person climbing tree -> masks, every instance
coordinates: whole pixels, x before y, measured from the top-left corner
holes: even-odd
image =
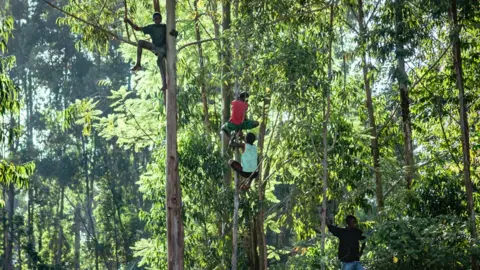
[[[130,69],[134,72],[142,69],[141,63],[142,51],[144,49],[150,50],[157,55],[157,64],[160,69],[162,80],[163,85],[161,90],[167,90],[166,75],[166,69],[165,65],[166,53],[167,50],[166,45],[166,24],[162,24],[162,17],[160,13],[156,12],[153,15],[153,19],[154,23],[144,27],[140,27],[136,25],[133,21],[126,17],[124,21],[131,25],[132,28],[137,31],[141,31],[145,34],[150,35],[152,42],[150,42],[143,40],[138,41],[137,52],[137,60],[135,66]],[[178,33],[174,28],[169,34],[177,38]]]
[[[229,160],[229,164],[232,169],[237,172],[246,179],[241,185],[241,189],[245,190],[249,189],[252,181],[257,177],[258,173],[257,169],[258,165],[257,146],[253,145],[256,139],[255,133],[247,133],[245,143],[230,142],[230,146],[237,147],[242,149],[241,163],[237,161],[233,160]]]
[[[231,133],[235,131],[236,132],[243,130],[253,129],[258,126],[260,122],[246,119],[246,113],[248,109],[248,99],[249,95],[247,92],[243,92],[239,95],[238,99],[231,102],[231,116],[228,122],[227,122],[222,126],[221,130],[225,133],[227,137],[230,137]]]
[[[333,225],[330,219],[327,222],[328,230],[335,236],[339,238],[338,257],[341,262],[342,266],[341,270],[362,270],[364,269],[360,261],[366,243],[364,241],[360,249],[359,241],[366,239],[361,230],[357,228],[357,218],[351,215],[347,215],[346,220],[347,228],[340,228]]]

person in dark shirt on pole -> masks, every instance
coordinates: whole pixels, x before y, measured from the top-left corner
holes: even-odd
[[[347,227],[342,228],[332,225],[330,220],[328,227],[329,231],[335,236],[339,238],[338,257],[341,262],[342,266],[341,270],[363,270],[364,268],[360,262],[360,258],[362,254],[365,247],[365,243],[364,241],[360,249],[360,242],[358,241],[365,240],[365,236],[361,235],[364,233],[359,229],[357,227],[357,218],[349,214],[346,218]]]
[[[137,54],[137,61],[135,65],[131,70],[135,72],[142,69],[141,63],[142,51],[143,49],[147,49],[153,51],[157,56],[157,64],[160,69],[163,84],[162,89],[164,92],[167,88],[165,60],[167,51],[166,44],[166,24],[162,24],[162,17],[160,13],[156,12],[153,15],[153,19],[154,23],[143,27],[140,27],[134,23],[129,18],[125,17],[124,21],[131,25],[133,29],[137,31],[141,31],[145,34],[149,34],[153,42],[150,42],[143,40],[138,41]],[[178,32],[174,28],[169,34],[177,38]]]

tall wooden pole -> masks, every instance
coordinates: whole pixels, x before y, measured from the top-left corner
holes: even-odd
[[[408,190],[411,188],[415,170],[414,165],[415,167],[414,161],[412,135],[412,128],[410,112],[410,105],[408,85],[408,74],[406,73],[405,50],[404,42],[401,37],[404,35],[404,27],[405,21],[403,17],[403,13],[404,0],[395,0],[395,18],[396,44],[397,48],[396,51],[397,65],[396,76],[398,83],[400,92],[402,121],[402,128],[404,136],[404,148],[405,170],[405,179]]]
[[[166,165],[167,185],[166,189],[167,199],[166,205],[167,209],[168,270],[184,270],[184,236],[182,215],[181,206],[182,206],[180,181],[178,171],[177,138],[177,108],[176,91],[177,87],[176,80],[176,38],[167,33],[167,57],[168,83],[166,108],[167,120],[167,156]],[[176,26],[176,17],[175,12],[176,4],[176,0],[166,0],[167,26],[167,32],[170,33]]]
[[[239,213],[239,173],[235,171],[234,184],[234,212],[232,234],[232,258],[231,262],[232,266],[231,270],[237,270],[238,258],[237,259],[238,251],[238,231],[239,223],[238,225]],[[240,76],[237,63],[235,63],[234,67],[234,75],[235,79],[234,84],[235,97],[238,98],[240,91],[240,85],[239,78]],[[235,40],[235,57],[234,62],[239,61],[239,42],[238,37]],[[235,18],[238,21],[238,15],[239,1],[235,0],[234,10]],[[240,160],[240,155],[239,150],[237,147],[235,150],[235,160]]]
[[[330,38],[328,58],[328,78],[329,82],[328,87],[325,92],[326,94],[326,109],[324,106],[324,114],[323,137],[323,158],[322,162],[323,172],[323,184],[322,201],[321,224],[321,250],[323,255],[325,251],[326,227],[327,196],[328,182],[328,144],[327,146],[328,138],[328,124],[330,116],[331,104],[330,94],[332,79],[332,68],[333,34],[334,12],[334,3],[332,2],[330,9],[330,19],[329,32]],[[326,269],[324,265],[322,265],[322,269]]]
[[[208,109],[208,103],[207,86],[205,81],[204,62],[202,43],[198,43],[197,46],[198,55],[199,59],[199,63],[201,84],[200,85],[201,89],[203,109],[204,119],[204,126],[206,130],[209,130],[210,126],[209,114]],[[195,17],[194,22],[195,20],[195,37],[197,42],[201,42],[201,32],[200,28],[201,26],[200,19],[200,15],[198,5],[199,0],[194,0]]]
[[[369,73],[367,60],[366,45],[367,47],[366,40],[366,26],[364,22],[363,0],[358,0],[358,22],[359,26],[360,34],[359,44],[362,51],[362,67],[364,83],[364,87],[366,95],[366,102],[370,127],[371,131],[371,150],[373,158],[374,170],[376,186],[376,198],[377,206],[379,210],[383,209],[384,204],[383,199],[383,194],[382,179],[380,161],[380,157],[379,140],[377,132],[377,127],[375,119],[373,103],[372,98],[372,92],[370,86],[370,82],[368,77]]]
[[[223,37],[222,41],[223,45],[222,50],[222,59],[223,63],[222,76],[222,123],[229,121],[230,115],[230,104],[232,100],[232,93],[231,73],[230,75],[231,69],[232,58],[230,44],[226,36],[229,31],[231,27],[231,4],[230,0],[226,0],[222,2],[222,31]],[[231,157],[231,153],[228,148],[228,140],[226,136],[222,136],[222,153],[227,160]],[[224,175],[223,180],[225,185],[227,186],[231,185],[232,178],[230,171],[228,167],[228,171]]]
[[[154,11],[160,13],[160,7],[159,0],[153,0]]]
[[[450,14],[453,32],[451,36],[453,39],[453,44],[452,49],[454,66],[456,78],[456,85],[458,89],[460,119],[461,135],[463,158],[463,174],[464,178],[467,201],[468,216],[470,217],[470,222],[469,227],[472,240],[477,241],[476,220],[475,207],[473,193],[473,185],[471,179],[471,165],[470,146],[467,102],[465,96],[462,61],[461,48],[461,42],[459,32],[461,29],[458,18],[457,11],[457,4],[456,0],[452,0]],[[471,260],[472,264],[471,270],[477,270],[478,268],[477,258],[473,255]]]

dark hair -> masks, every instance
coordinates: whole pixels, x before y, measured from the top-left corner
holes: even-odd
[[[241,94],[240,92],[239,98],[241,99],[245,99],[249,97],[249,94],[246,92],[242,92]]]
[[[348,225],[349,221],[356,221],[357,220],[355,216],[351,215],[347,215],[345,220]]]
[[[248,134],[247,132],[246,139],[246,143],[251,144],[253,144],[255,142],[256,138],[255,134],[249,132]]]
[[[162,20],[162,16],[159,12],[155,12],[152,17],[154,20],[156,16],[157,18],[157,16],[161,18],[159,19]]]

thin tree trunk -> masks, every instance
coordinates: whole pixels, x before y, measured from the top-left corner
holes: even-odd
[[[373,158],[375,179],[376,185],[376,197],[377,205],[380,210],[384,207],[383,197],[383,192],[380,162],[380,155],[378,139],[377,130],[372,99],[372,92],[370,88],[370,82],[368,78],[368,66],[366,54],[366,30],[364,22],[363,0],[358,0],[358,21],[360,32],[360,47],[362,51],[362,59],[364,86],[366,94],[366,99],[369,121],[371,132],[371,150]]]
[[[4,268],[2,269],[9,270],[13,270],[13,225],[14,205],[15,195],[14,188],[14,184],[9,184],[7,191],[8,199],[6,204],[7,210],[7,217],[8,215],[7,223],[7,227],[5,231],[5,239],[6,245],[5,243],[4,260]]]
[[[210,16],[214,29],[214,37],[218,40],[220,37],[220,24],[217,18],[218,11],[218,7],[217,0],[210,0],[209,11]],[[228,219],[223,215],[219,220],[217,224],[218,234],[223,238],[225,234],[225,221]],[[223,69],[220,64],[222,62],[223,52],[222,54],[220,43],[217,43],[217,59],[219,64],[216,72],[221,73]],[[223,133],[218,133],[220,134],[220,138],[222,145],[222,155],[224,155],[225,146],[223,139]],[[217,92],[222,92],[222,80],[217,87]],[[220,122],[220,125],[222,125],[223,117],[223,107],[222,108],[222,113],[221,120],[216,122]],[[214,115],[217,115],[216,110],[216,103],[213,107],[214,109]],[[216,126],[216,129],[219,130],[221,126]],[[223,177],[224,183],[226,182],[225,175]],[[215,103],[216,101],[215,97],[214,99]],[[226,168],[229,170],[231,168]]]
[[[269,172],[266,170],[264,175],[262,175],[264,155],[266,155],[265,150],[265,139],[266,129],[268,117],[268,108],[270,103],[270,99],[266,96],[263,101],[262,116],[262,120],[260,126],[259,134],[258,147],[260,149],[259,158],[259,175],[257,180],[258,186],[259,208],[258,213],[256,218],[257,232],[257,236],[256,238],[258,246],[258,254],[259,268],[264,270],[268,269],[268,262],[267,257],[268,257],[266,245],[266,240],[264,228],[264,217],[265,211],[263,203],[265,199],[265,191],[266,181],[264,184],[264,180],[268,177]]]
[[[212,0],[211,3],[211,8],[210,13],[212,14],[211,16],[214,29],[214,38],[218,40],[220,39],[220,25],[216,15],[218,10],[217,0]],[[223,54],[221,48],[222,43],[216,43],[217,45],[217,57],[218,63],[222,63],[222,56]],[[219,64],[218,66],[219,66],[217,70],[219,74],[220,73],[222,72],[222,66],[221,68]],[[217,87],[217,91],[221,92],[221,87],[222,83],[219,84],[221,85]],[[223,116],[222,114],[222,118],[223,120]]]
[[[154,11],[160,13],[160,7],[159,0],[153,0]]]
[[[115,160],[113,165],[111,162],[110,163],[107,155],[104,156],[105,164],[109,164],[109,168],[110,167],[113,174],[112,178],[109,173],[108,177],[110,182],[110,191],[112,195],[113,204],[114,208],[114,220],[115,230],[116,246],[117,246],[118,241],[117,230],[117,221],[120,226],[121,236],[122,234],[123,247],[124,251],[127,261],[131,261],[130,254],[130,240],[123,224],[122,218],[121,207],[120,203],[117,197],[117,192],[115,188],[115,184],[114,179],[119,179],[118,170],[117,172],[118,165]],[[119,248],[116,247],[116,253]]]
[[[239,204],[239,176],[238,172],[235,172],[234,185],[235,185],[234,198],[234,213],[233,218],[232,239],[232,258],[231,262],[232,266],[231,268],[232,270],[236,270],[238,262],[237,263],[238,241],[238,226]],[[235,160],[239,160],[240,156],[239,151],[237,148],[235,151]]]
[[[331,105],[330,94],[332,78],[332,66],[333,34],[334,8],[334,3],[332,3],[330,9],[330,20],[329,33],[330,37],[329,40],[328,67],[328,81],[329,79],[328,89],[326,89],[326,97],[327,102],[326,107],[324,105],[324,114],[323,137],[323,159],[322,163],[323,167],[323,190],[322,195],[321,228],[321,254],[325,254],[325,242],[326,234],[325,230],[326,224],[327,199],[328,179],[328,142],[327,138],[328,134],[328,126],[330,114]],[[321,265],[323,270],[325,268],[324,264]]]
[[[118,249],[119,251],[118,244],[119,243],[118,234],[117,224],[116,222],[115,215],[114,213],[113,218],[114,233],[115,243],[114,247],[115,259],[115,268],[117,269],[119,268],[119,264]]]
[[[143,197],[141,193],[139,191],[139,185],[136,184],[136,183],[139,179],[140,172],[139,165],[139,154],[141,153],[136,153],[134,149],[132,149],[133,156],[133,160],[134,180],[136,181],[132,181],[132,187],[135,191],[135,198],[137,198],[137,206],[139,209],[143,209]]]
[[[231,26],[231,5],[230,0],[224,0],[222,3],[222,32],[224,36],[222,40],[221,57],[222,68],[221,73],[221,86],[222,108],[222,119],[221,124],[225,123],[229,120],[230,114],[231,88],[230,79],[231,55],[229,42],[225,37]],[[227,160],[232,156],[228,146],[229,142],[227,137],[221,131],[222,151],[223,157]],[[232,180],[232,176],[230,168],[225,164],[225,171],[223,178],[224,190],[229,192]],[[221,231],[221,237],[225,239],[226,231],[226,224],[229,219],[226,212],[222,218]],[[226,261],[221,263],[226,264]]]
[[[27,153],[28,151],[27,159],[33,159],[33,118],[33,101],[32,78],[30,72],[27,72],[27,85],[26,89],[27,95],[27,117],[28,121],[26,122],[27,128]],[[27,217],[27,225],[28,245],[32,250],[35,247],[33,223],[34,223],[34,194],[33,192],[34,188],[33,183],[30,182],[28,189],[28,194]],[[28,265],[29,269],[32,269],[32,261],[30,257],[31,256],[27,256]],[[29,180],[32,181],[33,177]]]
[[[82,138],[83,163],[85,176],[86,186],[86,213],[87,217],[88,229],[91,233],[91,237],[95,244],[95,248],[94,252],[95,258],[95,269],[98,270],[99,268],[99,259],[98,244],[94,225],[93,216],[93,209],[92,211],[93,205],[93,179],[91,182],[89,176],[88,163],[88,157],[85,138],[82,135],[81,140]],[[95,153],[95,149],[93,152]],[[95,146],[95,141],[94,144]]]
[[[199,58],[200,79],[203,108],[204,120],[204,125],[207,131],[210,127],[210,123],[208,109],[208,101],[207,88],[205,80],[204,62],[203,51],[202,44],[198,42],[197,47]],[[195,18],[195,37],[197,42],[201,41],[200,22],[200,14],[198,10],[198,4],[199,0],[194,0]]]
[[[60,198],[60,208],[58,216],[58,221],[57,226],[58,224],[59,228],[57,243],[57,249],[55,259],[55,264],[57,267],[61,267],[62,263],[63,239],[63,228],[62,223],[61,225],[63,219],[64,201],[64,194],[65,188],[62,184]]]
[[[16,236],[17,243],[16,241],[17,257],[18,255],[17,262],[18,268],[21,270],[22,268],[23,261],[22,260],[21,249],[22,251],[21,244],[21,234],[19,226],[18,226],[16,230],[17,238]]]
[[[75,209],[74,224],[74,268],[75,270],[79,270],[80,268],[80,249],[81,237],[80,233],[81,227],[81,207],[80,203],[78,203]]]
[[[239,223],[238,225],[239,211],[239,176],[238,172],[235,172],[234,183],[234,214],[233,218],[232,239],[232,270],[236,270],[238,265],[237,252],[238,254],[238,231]],[[234,73],[235,79],[234,84],[234,88],[235,96],[238,97],[240,93],[239,70],[235,68]],[[235,60],[237,61],[239,57],[238,38],[235,41]],[[235,19],[238,19],[238,0],[235,0],[235,4],[234,11]],[[235,160],[240,160],[240,153],[238,147],[235,151]]]
[[[248,209],[248,213],[250,218],[249,227],[250,225],[250,243],[251,269],[255,270],[259,268],[259,258],[257,250],[257,244],[258,246],[257,239],[256,218],[255,216],[250,215],[251,211],[252,210]]]
[[[38,251],[36,252],[40,253],[42,251],[43,247],[43,228],[44,230],[43,224],[45,223],[44,219],[45,219],[43,215],[40,210],[39,223],[38,225],[37,223],[38,234],[39,232]]]
[[[222,3],[222,25],[224,38],[223,39],[222,58],[223,62],[222,77],[222,123],[226,123],[229,119],[230,115],[230,104],[232,97],[231,92],[232,88],[230,71],[231,73],[231,54],[230,45],[228,41],[225,36],[230,29],[231,25],[231,4],[230,0],[224,0]],[[222,135],[222,152],[227,161],[230,157],[230,153],[228,150],[228,139]],[[223,179],[226,186],[229,187],[231,183],[231,172],[229,168],[224,175]]]
[[[176,40],[172,35],[167,35],[167,49],[168,79],[169,83],[167,91],[167,105],[166,109],[167,113],[167,159],[166,163],[167,183],[167,190],[166,188],[167,200],[166,204],[167,210],[168,268],[170,270],[177,270],[184,269],[184,235],[182,215],[182,210],[181,189],[178,168],[177,143],[177,105],[176,92],[177,88],[176,73],[176,59],[177,55],[176,48]],[[176,26],[176,0],[166,0],[167,20],[167,33],[170,33]]]
[[[453,59],[456,76],[456,84],[459,91],[459,103],[461,135],[462,140],[463,162],[463,173],[466,190],[468,214],[470,218],[470,227],[471,238],[475,241],[477,240],[476,221],[473,194],[473,186],[471,180],[471,176],[470,167],[471,163],[470,152],[469,127],[467,106],[465,98],[462,61],[461,48],[461,43],[459,35],[460,28],[457,15],[457,5],[456,0],[452,0],[450,13],[453,26],[453,31],[452,35],[453,41]],[[478,266],[476,257],[472,255],[471,261],[473,270],[477,270]]]
[[[34,202],[33,204],[34,197],[33,188],[31,184],[28,187],[28,195],[27,216],[27,227],[28,243],[28,247],[32,249],[34,249],[35,246],[34,239],[33,219],[34,215]],[[27,260],[29,269],[32,269],[32,262],[30,256],[27,256]]]
[[[5,203],[3,208],[2,209],[2,218],[3,238],[2,244],[3,258],[3,265],[2,263],[3,269],[5,269],[6,248],[8,244],[8,211],[6,203]],[[3,201],[7,203],[7,189],[4,185],[2,188],[2,193]]]
[[[395,14],[396,26],[396,44],[397,48],[396,52],[397,64],[396,77],[399,85],[401,102],[402,122],[402,127],[404,138],[404,148],[405,170],[405,179],[408,190],[411,188],[414,172],[414,162],[412,138],[412,129],[409,104],[408,81],[408,76],[405,67],[405,48],[402,40],[403,32],[403,24],[405,23],[403,19],[402,10],[404,5],[402,0],[396,0]]]

